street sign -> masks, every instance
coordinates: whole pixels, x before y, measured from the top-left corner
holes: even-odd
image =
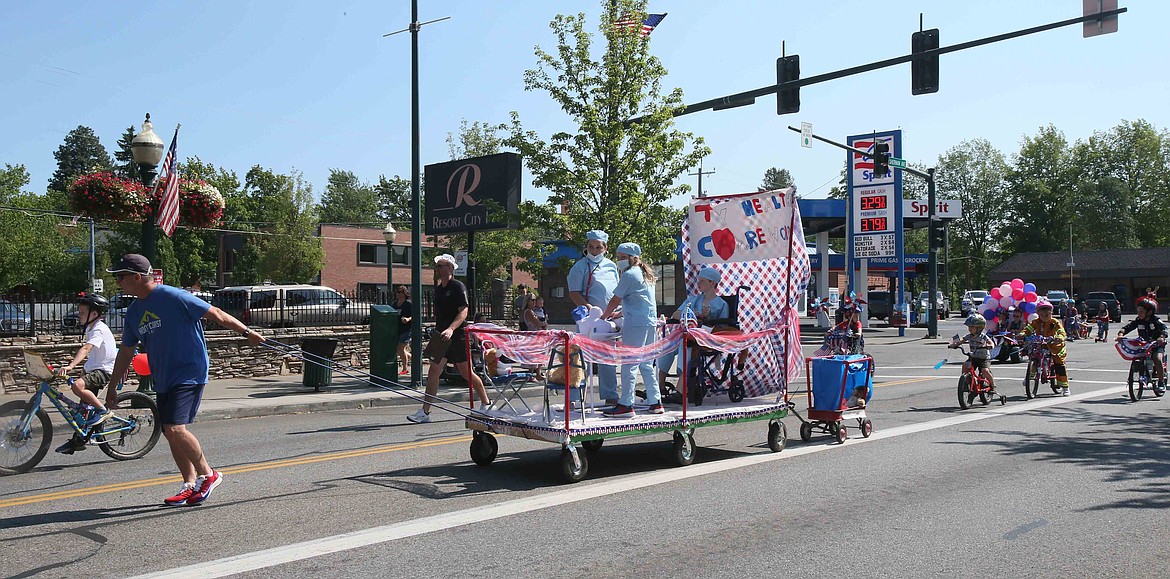
[[[903,159],[894,157],[890,157],[888,163],[891,168],[905,169],[908,163]]]
[[[156,284],[163,284],[165,279],[163,271],[161,268],[154,268],[152,274],[153,272],[153,277]]]
[[[92,281],[93,289],[95,293],[104,293],[104,278],[94,278]]]
[[[811,148],[812,134],[812,124],[807,122],[801,122],[801,146],[807,148]]]
[[[456,250],[454,257],[456,258],[457,266],[454,275],[462,277],[467,275],[468,269],[468,250]]]

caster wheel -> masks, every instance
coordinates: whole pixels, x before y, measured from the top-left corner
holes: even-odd
[[[728,391],[729,398],[731,402],[736,403],[741,402],[745,397],[745,389],[741,381],[737,378],[733,379],[730,387]]]
[[[490,434],[485,432],[475,431],[470,446],[470,454],[473,461],[480,466],[488,466],[493,462],[498,453],[498,444],[495,438]]]
[[[803,421],[800,427],[799,432],[800,439],[804,442],[808,442],[811,440],[812,430],[812,424]]]
[[[695,456],[695,445],[692,435],[676,431],[674,435],[673,447],[674,455],[676,462],[679,466],[687,466],[693,463]]]
[[[593,440],[587,440],[581,443],[584,449],[590,452],[597,452],[602,448],[603,444],[603,439],[595,439]]]
[[[861,423],[860,428],[861,434],[863,438],[867,438],[871,436],[873,431],[872,420],[866,419]]]
[[[1005,405],[1007,400],[1006,396],[1001,395],[1000,397],[999,395],[999,401],[1001,405],[1001,406]]]
[[[771,422],[769,426],[768,439],[768,445],[772,452],[780,452],[785,448],[788,436],[786,426],[783,422]]]
[[[562,450],[561,457],[561,465],[562,475],[566,482],[574,483],[583,480],[588,472],[588,461],[586,453],[577,452],[573,449],[567,447]]]

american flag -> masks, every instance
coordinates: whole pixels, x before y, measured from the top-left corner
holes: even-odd
[[[155,186],[156,192],[159,183],[166,178],[166,185],[160,205],[156,222],[168,237],[172,235],[177,225],[179,217],[179,197],[178,193],[180,180],[177,171],[177,164],[176,151],[179,126],[177,126],[171,143],[162,165],[162,171]]]
[[[655,28],[667,15],[666,12],[661,14],[647,14],[645,19],[639,23],[633,15],[627,15],[614,22],[614,27],[619,30],[638,29],[640,37],[647,37]]]

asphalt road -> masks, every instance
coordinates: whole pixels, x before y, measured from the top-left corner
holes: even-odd
[[[932,367],[948,353],[940,341],[896,337],[889,331],[866,340],[878,363],[878,385],[870,411],[876,433],[835,445],[824,434],[800,443],[795,416],[785,421],[794,440],[778,455],[767,450],[765,422],[698,429],[696,464],[676,468],[666,436],[610,441],[592,458],[588,479],[572,486],[560,483],[557,446],[501,436],[500,456],[491,467],[477,467],[468,459],[468,433],[454,417],[423,426],[404,422],[412,408],[386,408],[210,422],[193,427],[226,481],[202,507],[168,508],[159,503],[179,486],[165,447],[140,460],[117,464],[95,449],[70,457],[52,455],[30,474],[0,478],[0,577],[120,577],[173,570],[173,576],[239,574],[256,577],[386,576],[722,577],[726,576],[1051,577],[1166,577],[1170,572],[1165,536],[1170,530],[1170,399],[1130,403],[1123,393],[1126,366],[1110,345],[1080,342],[1069,345],[1074,397],[1023,399],[1023,364],[993,366],[1008,403],[958,411],[955,390],[960,355],[939,371]],[[943,336],[962,329],[954,319],[943,324]]]

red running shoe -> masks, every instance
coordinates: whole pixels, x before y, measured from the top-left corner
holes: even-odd
[[[191,506],[200,504],[208,498],[214,489],[220,485],[223,479],[223,475],[214,469],[210,475],[202,476],[198,477],[195,484],[195,490],[191,497],[186,501],[186,505]]]
[[[165,499],[164,500],[164,504],[171,506],[180,506],[185,505],[190,498],[195,494],[195,488],[193,484],[184,483],[184,484],[179,493]]]

